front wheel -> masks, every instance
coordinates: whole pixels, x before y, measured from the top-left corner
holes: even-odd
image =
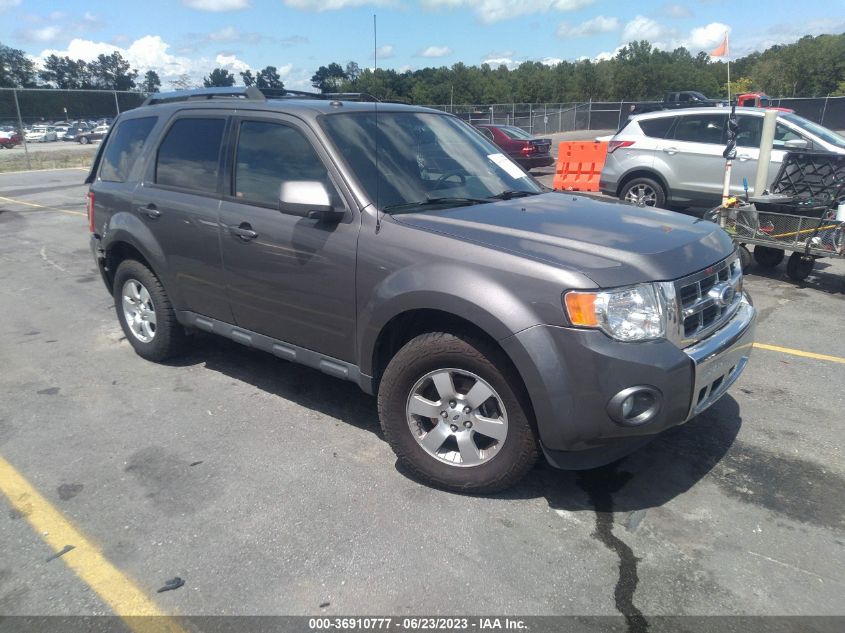
[[[90,143],[90,141],[88,137],[82,137],[79,139],[79,143],[82,144],[86,144]]]
[[[657,182],[650,178],[640,177],[642,178],[636,178],[625,184],[619,195],[620,199],[641,207],[645,206],[661,208],[665,208],[666,198],[666,193],[663,187]]]
[[[503,353],[487,342],[466,336],[446,333],[427,333],[412,339],[392,359],[385,370],[378,393],[379,416],[386,439],[402,464],[418,478],[434,486],[459,492],[492,493],[510,487],[528,472],[537,459],[537,444],[529,418],[530,411],[521,381]]]

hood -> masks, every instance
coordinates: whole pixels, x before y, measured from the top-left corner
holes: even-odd
[[[728,256],[735,249],[730,236],[714,223],[672,212],[555,192],[505,201],[433,211],[395,215],[393,219],[402,224],[439,233],[544,262],[584,274],[601,287],[613,287],[643,282],[672,280],[700,270]]]

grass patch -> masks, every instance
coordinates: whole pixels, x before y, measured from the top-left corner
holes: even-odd
[[[16,148],[12,150],[3,150],[0,154],[0,173],[4,173],[29,170],[69,168],[90,168],[96,151],[96,146],[85,150],[30,151],[30,161],[28,165],[26,156],[22,148]]]

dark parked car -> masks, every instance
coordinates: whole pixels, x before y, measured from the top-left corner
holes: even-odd
[[[194,331],[210,332],[354,383],[377,398],[381,429],[405,470],[434,485],[458,491],[489,492],[506,488],[525,474],[542,452],[550,463],[561,468],[587,468],[618,459],[663,431],[699,414],[720,398],[745,368],[753,341],[755,311],[742,288],[742,273],[731,237],[716,225],[678,214],[547,191],[463,121],[447,113],[403,105],[265,97],[256,88],[226,88],[155,95],[144,105],[120,115],[99,149],[89,175],[88,212],[92,251],[128,341],[140,356],[158,362],[181,352]],[[286,424],[283,417],[254,424]]]
[[[75,135],[75,140],[82,144],[86,144],[103,139],[108,134],[109,126],[104,124],[96,126],[95,128],[82,131]]]
[[[476,128],[485,136],[506,153],[506,155],[526,169],[544,167],[554,164],[554,159],[550,153],[551,141],[547,139],[539,139],[518,127],[506,125],[482,124],[477,124]]]

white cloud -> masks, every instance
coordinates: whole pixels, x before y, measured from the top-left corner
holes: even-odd
[[[21,0],[0,0],[0,14],[10,9],[21,5]]]
[[[714,48],[722,42],[726,32],[729,33],[731,29],[728,25],[718,22],[714,22],[704,26],[692,29],[685,47],[693,51],[706,50],[710,50]]]
[[[452,49],[447,46],[429,46],[423,50],[419,53],[421,57],[436,58],[443,57],[452,54]]]
[[[625,25],[622,34],[622,42],[627,43],[634,41],[647,40],[653,43],[663,37],[671,34],[670,30],[663,26],[653,19],[640,15],[639,14]]]
[[[519,62],[514,60],[508,56],[502,57],[489,57],[484,59],[482,63],[488,64],[491,68],[496,69],[503,65],[511,69],[516,68],[519,64]]]
[[[182,0],[182,4],[187,7],[198,10],[213,12],[221,12],[246,9],[251,6],[250,0]]]
[[[394,0],[284,0],[284,4],[289,7],[295,9],[321,12],[338,10],[350,7],[369,6],[383,6],[395,4]]]
[[[393,57],[394,53],[394,45],[386,44],[377,48],[377,59],[387,59]]]
[[[62,33],[62,29],[58,26],[46,26],[44,27],[25,29],[18,34],[28,41],[41,42],[50,42],[56,40]]]
[[[129,62],[132,68],[139,70],[142,74],[147,70],[155,70],[160,76],[165,84],[184,74],[189,76],[197,83],[215,67],[223,67],[235,72],[248,69],[249,65],[233,55],[217,55],[215,59],[209,59],[204,57],[194,58],[176,55],[170,52],[170,45],[159,36],[148,35],[133,41],[128,47],[120,47],[110,43],[74,38],[64,50],[48,49],[41,52],[35,59],[37,65],[42,65],[45,58],[52,54],[62,57],[66,56],[87,61],[95,60],[99,54],[110,54],[117,51]]]
[[[688,18],[693,16],[693,12],[688,6],[680,4],[670,3],[663,5],[660,9],[660,13],[670,18],[679,19]]]
[[[614,31],[620,29],[620,20],[616,17],[607,17],[600,15],[579,24],[573,24],[564,22],[559,25],[556,32],[557,36],[562,38],[569,37],[587,37],[595,35]]]
[[[213,42],[228,42],[237,41],[240,36],[240,32],[235,27],[229,26],[208,34],[208,39]]]
[[[424,6],[435,9],[449,9],[464,8],[473,10],[482,22],[490,23],[525,15],[552,11],[563,12],[579,10],[592,4],[595,0],[522,0],[518,2],[511,0],[421,0]]]
[[[564,59],[555,57],[545,57],[539,61],[546,66],[555,66],[565,61]]]

